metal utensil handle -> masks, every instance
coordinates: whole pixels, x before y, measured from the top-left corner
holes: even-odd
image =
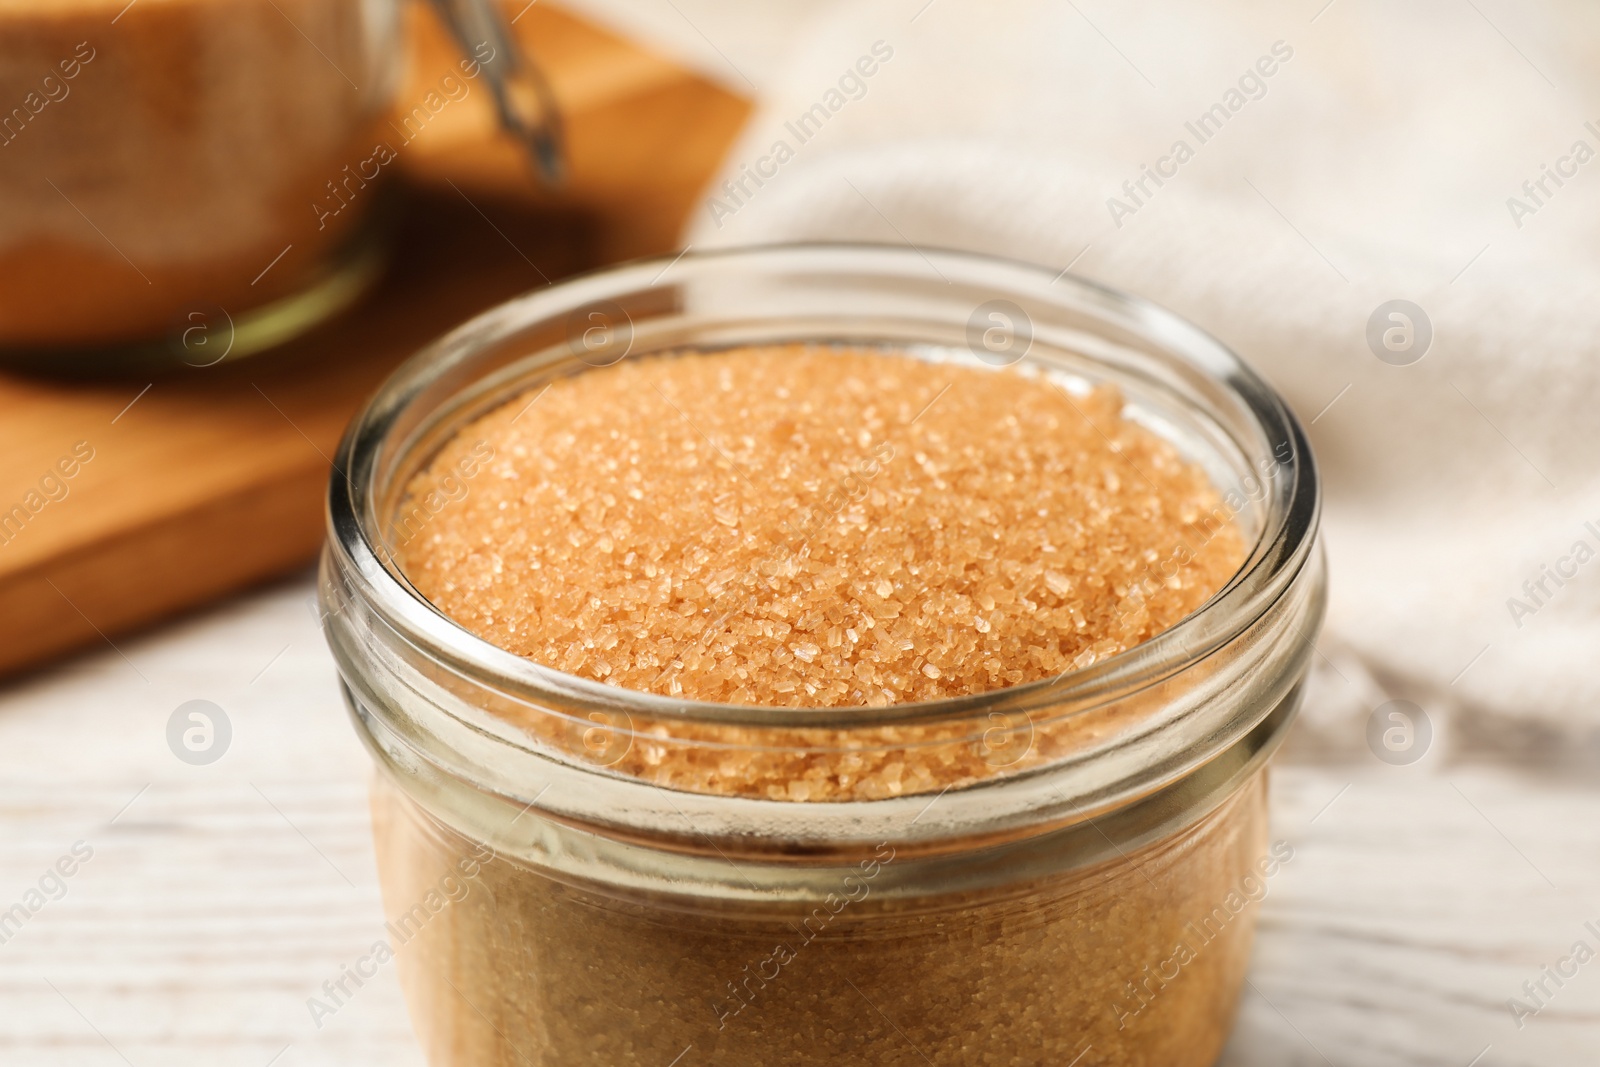
[[[549,183],[560,183],[565,173],[563,128],[560,111],[551,87],[541,68],[519,48],[508,25],[492,0],[434,0],[434,4],[464,52],[477,60],[488,81],[503,127],[524,144],[542,177]],[[488,43],[492,54],[488,60],[479,59],[477,49]]]

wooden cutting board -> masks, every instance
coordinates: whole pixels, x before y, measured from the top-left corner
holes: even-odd
[[[408,147],[398,185],[400,210],[395,260],[383,283],[353,311],[276,351],[206,369],[181,367],[169,376],[74,382],[0,372],[0,515],[21,503],[36,508],[22,526],[0,529],[0,674],[14,673],[83,646],[112,644],[133,629],[311,562],[321,545],[323,499],[331,457],[346,423],[392,367],[430,340],[481,309],[562,276],[624,258],[670,251],[699,191],[741,126],[749,105],[699,77],[543,3],[523,9],[513,29],[544,66],[566,113],[570,178],[560,191],[537,190],[517,147],[499,136],[484,93],[446,110]],[[415,5],[410,83],[399,100],[419,99],[456,61],[451,45],[424,5]]]

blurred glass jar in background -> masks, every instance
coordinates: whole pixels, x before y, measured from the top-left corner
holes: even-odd
[[[386,128],[406,61],[399,0],[0,0],[0,356],[48,366],[123,366],[155,360],[203,365],[277,344],[350,305],[379,274],[382,187],[397,156],[397,140]],[[487,0],[440,0],[436,5],[462,45],[465,77],[486,74],[507,127],[529,140],[542,164],[554,156],[553,107],[538,71],[520,60],[502,18]]]
[[[47,352],[177,342],[178,358],[213,360],[220,352],[183,352],[184,332],[200,321],[227,317],[234,350],[265,347],[349,304],[376,274],[380,261],[365,223],[379,200],[373,153],[400,75],[399,9],[385,0],[24,0],[0,0],[0,350]]]

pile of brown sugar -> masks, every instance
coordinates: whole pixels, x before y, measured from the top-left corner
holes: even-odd
[[[1197,608],[1238,569],[1245,550],[1239,531],[1203,472],[1123,414],[1114,389],[1075,394],[1035,375],[858,350],[792,346],[634,359],[523,394],[464,427],[411,483],[393,526],[402,564],[419,590],[458,622],[497,644],[556,668],[635,689],[751,704],[861,705],[969,694],[1048,677],[1137,645]],[[917,894],[880,896],[846,860],[839,889],[807,900],[734,903],[687,877],[670,895],[619,891],[560,870],[565,849],[493,856],[474,867],[467,890],[396,948],[411,1015],[431,1061],[609,1067],[887,1063],[1202,1067],[1221,1053],[1248,962],[1254,917],[1224,918],[1202,937],[1194,933],[1252,872],[1266,841],[1265,774],[1256,771],[1214,809],[1134,850],[1077,865],[1070,845],[1040,844],[1050,860],[1002,886],[956,890],[930,878]],[[930,794],[1056,758],[1115,730],[1137,700],[1023,726],[1018,744],[974,743],[968,724],[761,728],[690,722],[596,731],[535,706],[510,712],[542,739],[664,788],[814,802]],[[376,843],[389,918],[400,929],[473,845],[412,799],[403,770],[374,789]],[[750,822],[747,838],[787,846],[782,825]],[[881,866],[918,860],[884,842]],[[607,735],[603,753],[577,733]]]
[[[462,428],[410,485],[402,512],[422,517],[401,548],[402,566],[419,591],[459,624],[496,644],[554,669],[619,686],[698,700],[771,706],[883,705],[972,694],[1059,675],[1113,656],[1165,630],[1199,607],[1235,573],[1245,556],[1244,542],[1206,474],[1153,433],[1123,416],[1121,395],[1111,386],[1078,393],[1037,375],[846,348],[794,345],[636,358],[554,382],[541,392],[521,395]]]

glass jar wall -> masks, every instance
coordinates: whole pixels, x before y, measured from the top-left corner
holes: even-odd
[[[1267,839],[1265,765],[1293,717],[1324,598],[1316,477],[1303,433],[1280,400],[1218,343],[1162,310],[1082,282],[994,259],[867,246],[802,246],[742,250],[618,268],[523,297],[467,324],[401,369],[352,428],[337,461],[323,574],[326,626],[356,725],[379,767],[372,801],[391,952],[397,955],[415,1026],[432,1063],[573,1065],[909,1063],[1208,1064],[1231,1026],[1259,901],[1291,850]],[[391,535],[404,485],[463,423],[557,378],[643,355],[785,342],[846,343],[912,362],[1008,363],[1071,387],[1116,384],[1130,417],[1207,470],[1250,552],[1241,570],[1198,611],[1142,645],[1061,677],[962,698],[870,708],[786,708],[694,703],[561,674],[488,644],[436,611],[408,584]],[[765,769],[895,764],[957,767],[886,795],[808,802],[681,773],[704,761]],[[999,307],[1011,332],[988,345],[984,312]]]

